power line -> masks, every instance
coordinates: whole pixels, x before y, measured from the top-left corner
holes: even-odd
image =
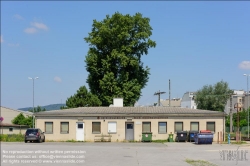
[[[155,92],[154,95],[158,95],[158,106],[160,106],[160,95],[165,93],[167,92],[160,92],[160,89],[159,92]]]

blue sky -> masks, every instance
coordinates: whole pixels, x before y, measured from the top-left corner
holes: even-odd
[[[208,84],[213,84],[222,80],[227,81],[232,89],[246,89],[246,78],[242,75],[246,73],[250,74],[250,2],[244,2],[150,2],[112,2],[66,2],[27,2],[22,2],[1,2],[1,105],[14,109],[32,106],[32,81],[27,77],[40,77],[35,82],[35,106],[65,102],[67,98],[74,94],[80,86],[84,85],[88,86],[86,82],[87,74],[84,60],[88,50],[88,44],[83,40],[91,30],[93,19],[101,21],[107,14],[111,15],[118,11],[123,14],[129,14],[133,15],[137,12],[142,13],[144,17],[149,17],[153,32],[151,39],[156,41],[157,47],[149,50],[149,54],[143,57],[143,63],[152,69],[148,84],[142,91],[142,96],[138,102],[141,106],[151,104],[157,101],[157,96],[152,95],[159,90],[167,92],[161,98],[168,99],[168,80],[171,79],[171,98],[181,97],[186,91],[195,91]]]

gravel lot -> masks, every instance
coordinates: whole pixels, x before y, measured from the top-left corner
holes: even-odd
[[[188,159],[193,160],[204,160],[219,166],[228,166],[232,165],[249,166],[250,160],[250,144],[239,145],[217,144],[215,143],[211,145],[196,145],[192,143],[124,143],[82,143],[60,142],[30,143],[9,143],[1,142],[1,166],[20,165],[20,166],[33,165],[42,165],[46,166],[57,165],[64,165],[101,166],[157,166],[164,166],[168,165],[173,166],[191,166],[184,160]],[[237,149],[238,151],[238,159],[237,156]]]

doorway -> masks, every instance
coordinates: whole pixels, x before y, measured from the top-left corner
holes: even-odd
[[[134,139],[134,123],[132,122],[125,122],[125,139],[129,141],[133,141]]]
[[[84,123],[82,122],[77,122],[76,125],[76,141],[84,141]]]

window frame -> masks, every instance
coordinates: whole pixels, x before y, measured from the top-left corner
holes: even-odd
[[[201,130],[200,129],[200,127],[199,122],[195,121],[191,121],[190,124],[190,131],[195,131],[197,130],[193,130],[192,127],[192,123],[198,123],[198,130],[197,131]]]
[[[107,130],[108,128],[108,133],[111,134],[116,134],[117,132],[117,122],[115,121],[110,121],[108,122],[108,126]],[[113,131],[109,132],[109,123],[115,123],[115,132],[111,132]]]
[[[149,121],[146,121],[142,122],[142,132],[151,132],[151,122]],[[150,125],[150,131],[143,131],[143,124],[145,123],[149,123]]]
[[[158,133],[161,134],[167,134],[167,122],[165,121],[159,121],[158,124]],[[160,125],[159,124],[161,123],[165,123],[166,125],[166,131],[164,132],[160,132]]]
[[[178,121],[176,122],[175,122],[174,126],[174,130],[175,134],[176,132],[180,132],[178,131],[176,131],[176,123],[181,123],[182,125],[182,130],[181,131],[183,131],[183,126],[184,128],[183,123],[184,122]]]
[[[215,121],[207,121],[206,124],[206,130],[208,130],[208,123],[213,123],[214,125],[214,131],[210,130],[208,131],[212,131],[210,132],[215,133],[216,131],[216,125]]]
[[[69,122],[63,121],[64,122],[60,122],[60,133],[63,134],[69,134]],[[62,132],[62,123],[67,123],[68,125],[68,131],[66,132]]]
[[[53,126],[54,128],[53,123],[52,121],[49,121],[44,123],[45,125],[44,129],[45,129],[44,133],[49,134],[53,134]],[[46,123],[52,123],[52,132],[47,132],[46,129]]]
[[[98,122],[92,122],[92,134],[100,134],[101,133],[101,122],[100,121]],[[93,131],[93,124],[95,123],[99,123],[99,129],[100,131]]]
[[[13,132],[14,128],[13,127],[9,127],[9,132]]]

